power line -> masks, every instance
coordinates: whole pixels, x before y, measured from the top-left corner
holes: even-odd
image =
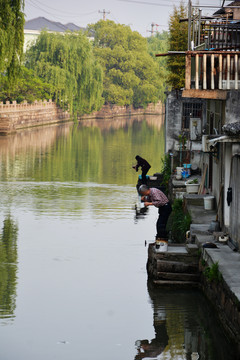
[[[164,7],[171,7],[175,4],[173,2],[170,6],[170,4],[153,3],[144,1],[134,0],[119,0],[117,1],[132,3],[138,4],[149,5]],[[169,1],[167,2],[169,3]]]
[[[28,4],[44,12],[49,15],[51,15],[57,18],[65,18],[67,17],[63,15],[67,15],[69,17],[76,18],[82,16],[88,16],[97,13],[97,11],[93,11],[88,13],[77,13],[67,12],[63,10],[59,10],[52,7],[46,5],[37,0],[27,0]],[[51,12],[45,9],[45,7],[51,10],[54,10],[54,12]],[[60,14],[56,14],[55,12],[57,12]],[[40,4],[41,6],[38,5]],[[60,15],[62,14],[63,16]]]
[[[63,10],[57,9],[53,7],[46,5],[42,3],[38,0],[33,0],[43,6],[55,11],[62,13],[62,14],[73,15],[76,17],[77,16],[86,16],[91,15],[95,13],[97,13],[97,10],[86,13],[82,13],[70,12]]]
[[[99,11],[101,10],[97,11],[102,14],[103,14],[103,19],[105,22],[106,18],[106,15],[111,13],[109,12],[111,11],[106,11],[104,8],[103,11]]]

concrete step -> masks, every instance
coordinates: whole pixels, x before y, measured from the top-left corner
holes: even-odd
[[[162,280],[179,281],[185,281],[198,282],[200,278],[199,274],[180,273],[157,272],[157,276],[154,278],[157,280]]]
[[[158,272],[177,273],[197,273],[198,271],[198,264],[197,262],[193,263],[189,263],[187,264],[183,262],[175,261],[171,261],[157,260],[157,263],[155,267]]]
[[[197,236],[196,234],[195,241],[196,245],[200,248],[201,248],[203,244],[207,242],[214,243],[215,241],[215,239],[213,235],[202,235],[198,234]]]
[[[187,206],[189,205],[200,206],[204,206],[204,197],[206,197],[206,195],[191,194],[187,194],[187,192],[184,196],[184,198],[187,204]]]
[[[195,223],[190,225],[190,230],[191,236],[198,235],[196,234],[208,235],[210,234],[208,230],[209,230],[210,224],[206,223],[202,224],[195,224]]]
[[[152,282],[156,285],[163,286],[172,286],[177,287],[179,286],[180,288],[187,287],[198,287],[198,282],[188,281],[179,281],[161,280],[155,280]]]
[[[189,254],[193,255],[198,256],[199,250],[199,249],[198,245],[194,244],[186,244],[186,249]]]

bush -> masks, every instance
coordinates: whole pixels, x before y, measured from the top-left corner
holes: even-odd
[[[169,181],[171,177],[171,156],[168,154],[164,154],[166,155],[162,158],[163,170],[162,172],[163,178],[161,185],[165,187],[165,191],[167,195],[168,193],[169,186],[168,188]]]
[[[191,221],[191,217],[189,213],[185,211],[184,212],[183,204],[183,200],[179,199],[175,199],[172,208],[174,209],[173,210],[169,218],[167,225],[167,230],[170,234],[170,238],[176,243],[184,243],[186,239],[186,233],[190,228]]]

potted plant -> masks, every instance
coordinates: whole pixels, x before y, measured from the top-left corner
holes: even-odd
[[[199,183],[197,177],[196,179],[190,180],[189,180],[185,183],[186,187],[186,192],[190,194],[198,194],[199,187]]]

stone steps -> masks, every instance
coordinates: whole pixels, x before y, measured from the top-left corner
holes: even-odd
[[[155,285],[164,286],[178,286],[182,288],[183,287],[198,287],[198,282],[190,281],[177,281],[159,280],[153,280],[153,282]]]
[[[156,280],[167,280],[171,281],[194,282],[198,282],[200,279],[200,275],[196,273],[194,274],[190,273],[186,273],[166,272],[157,272],[156,276],[155,277]]]

